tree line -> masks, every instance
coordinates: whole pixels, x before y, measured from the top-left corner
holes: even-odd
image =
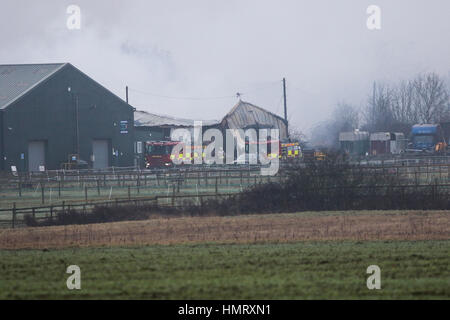
[[[357,129],[372,132],[403,132],[407,137],[413,124],[450,122],[450,83],[436,73],[418,74],[412,79],[392,84],[388,83],[374,83],[372,92],[368,94],[367,102],[359,107],[343,102],[336,105],[329,119],[318,124],[312,131],[311,141],[316,145],[331,146],[337,145],[339,132],[350,131]]]

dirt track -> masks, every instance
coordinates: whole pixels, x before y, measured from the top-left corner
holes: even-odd
[[[337,240],[433,240],[450,239],[450,211],[411,211],[369,212],[276,214],[268,215],[254,215],[231,217],[211,217],[157,218],[151,220],[77,226],[61,226],[55,227],[0,230],[0,249],[52,248],[96,246],[112,246],[187,243],[210,242],[238,243]]]

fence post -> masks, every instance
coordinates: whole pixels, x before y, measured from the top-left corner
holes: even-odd
[[[100,196],[100,181],[98,178],[97,183],[97,188],[98,196]]]
[[[174,206],[175,198],[175,193],[176,189],[175,185],[173,185],[172,200],[172,208]]]
[[[89,187],[85,186],[85,199],[87,202],[88,198],[88,188]]]
[[[140,194],[140,174],[138,174],[136,185],[137,185],[137,194]]]
[[[41,201],[43,205],[45,203],[44,190],[44,185],[41,181]]]
[[[215,180],[215,193],[217,196],[218,192],[218,177],[216,177]]]
[[[20,173],[18,173],[19,181],[18,185],[19,189],[19,197],[22,197],[22,185]]]
[[[58,195],[60,199],[61,197],[61,181],[58,181]]]
[[[12,226],[13,230],[15,228],[16,214],[16,204],[14,201],[13,205],[12,214]]]

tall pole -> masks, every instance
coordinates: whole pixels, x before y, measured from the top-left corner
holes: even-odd
[[[289,138],[288,124],[287,111],[287,107],[286,90],[286,80],[287,79],[283,78],[283,87],[284,105],[284,117],[286,125],[286,137]]]
[[[127,85],[126,87],[126,101],[128,105],[129,103],[129,90]]]

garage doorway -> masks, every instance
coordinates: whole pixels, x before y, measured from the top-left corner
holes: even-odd
[[[96,169],[103,169],[109,167],[109,152],[108,154],[109,146],[109,141],[107,140],[93,140],[93,168]]]
[[[30,141],[28,145],[28,169],[31,173],[32,172],[40,171],[40,167],[44,166],[44,169],[46,164],[45,159],[45,145],[46,145],[45,141]]]

